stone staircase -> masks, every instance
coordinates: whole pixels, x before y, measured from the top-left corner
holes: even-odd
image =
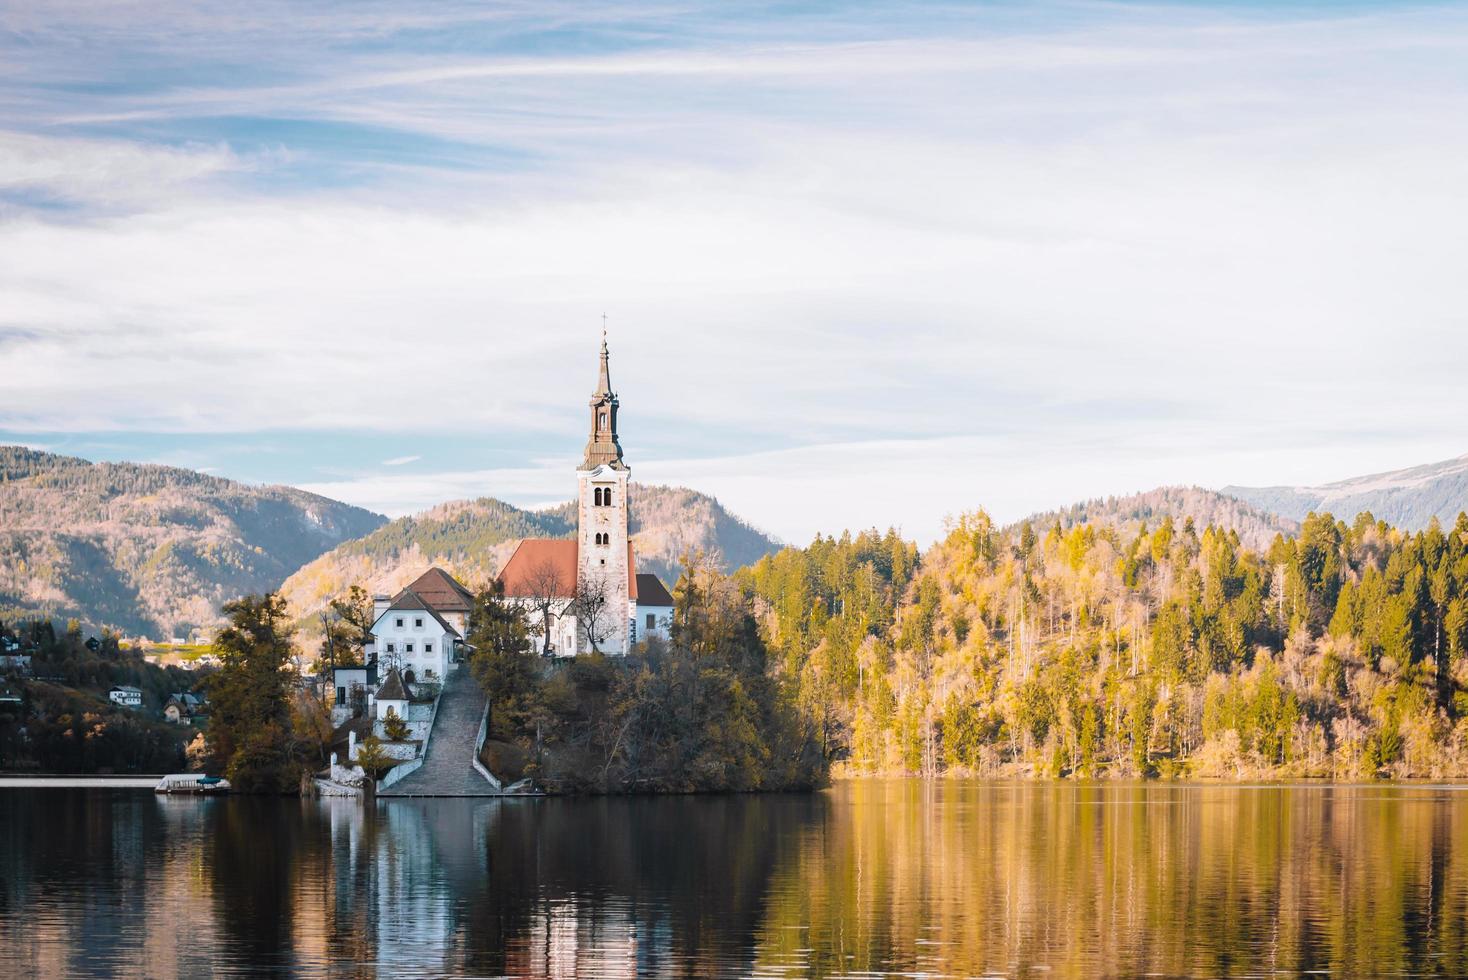
[[[378,791],[378,798],[413,797],[480,797],[499,796],[504,794],[476,770],[473,764],[480,723],[485,709],[486,698],[465,665],[449,674],[442,688],[438,709],[422,766],[392,786]]]

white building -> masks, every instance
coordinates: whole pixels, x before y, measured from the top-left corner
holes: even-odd
[[[673,597],[657,576],[649,573],[638,573],[636,577],[637,583],[637,596],[633,634],[633,643],[642,642],[655,637],[670,639],[674,605]]]
[[[396,667],[402,670],[407,683],[442,683],[449,673],[462,661],[469,614],[472,609],[472,594],[443,570],[435,567],[390,599],[386,596],[374,596],[373,642],[367,652],[369,663],[376,662],[385,670]]]
[[[131,686],[115,686],[109,690],[109,700],[118,705],[131,709],[137,709],[141,707],[143,698],[141,690]]]
[[[624,656],[648,631],[649,614],[655,631],[665,634],[672,615],[672,599],[656,576],[636,573],[635,550],[629,536],[628,492],[630,468],[624,460],[617,429],[619,401],[609,384],[609,350],[604,336],[601,348],[598,384],[590,400],[590,436],[576,474],[578,485],[578,527],[576,539],[523,539],[499,575],[506,596],[520,602],[541,634],[535,638],[535,647],[550,655],[567,656],[595,651]],[[650,610],[640,610],[639,590],[657,583]]]

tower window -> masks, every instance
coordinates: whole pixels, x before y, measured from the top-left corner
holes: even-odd
[[[594,490],[594,506],[602,506],[603,502],[603,489],[597,486]]]
[[[605,431],[608,427],[608,421],[609,417],[607,412],[604,411],[599,414],[599,426],[600,430]]]
[[[604,503],[607,507],[612,505],[612,489],[609,487],[604,490]]]

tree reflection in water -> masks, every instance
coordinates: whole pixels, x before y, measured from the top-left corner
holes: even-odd
[[[159,799],[132,791],[11,790],[0,794],[0,974],[153,976],[282,973],[364,977],[429,973],[547,977],[912,974],[1097,976],[1145,973],[1207,976],[1255,973],[1468,975],[1468,872],[1458,850],[1468,842],[1468,793],[1450,786],[1259,786],[863,781],[817,795],[517,801],[390,801],[365,810],[349,801]]]

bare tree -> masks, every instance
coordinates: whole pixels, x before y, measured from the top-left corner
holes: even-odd
[[[601,578],[587,578],[578,584],[573,602],[579,625],[593,652],[600,652],[599,645],[613,634],[611,599],[605,580]]]
[[[531,608],[541,615],[542,655],[549,656],[551,652],[551,619],[556,606],[572,592],[572,582],[567,581],[561,570],[554,562],[547,558],[533,565],[528,571],[523,581]]]

